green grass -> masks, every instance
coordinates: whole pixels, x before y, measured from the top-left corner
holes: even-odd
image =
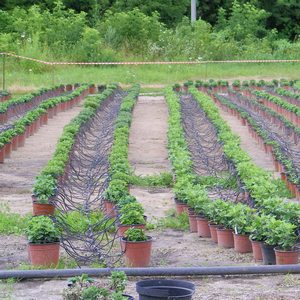
[[[12,213],[9,209],[7,205],[1,205],[0,208],[0,234],[3,234],[8,235],[13,234],[20,235],[24,233],[26,226],[28,220],[30,216],[24,216],[24,217],[16,213]]]
[[[60,257],[60,258],[57,266],[52,265],[54,266],[47,267],[50,269],[73,269],[78,267],[78,266],[75,260],[72,258],[68,256],[67,256]],[[46,268],[43,266],[34,266],[26,262],[22,262],[17,268],[19,270],[42,270]]]
[[[31,71],[18,68],[12,61],[8,61],[6,72],[6,87],[10,90],[16,90],[20,87],[27,87],[38,88],[44,86],[49,86],[55,84],[65,83],[86,82],[103,83],[118,82],[124,85],[139,83],[143,85],[165,85],[172,84],[176,82],[182,83],[188,80],[207,79],[212,78],[217,79],[227,79],[229,80],[237,78],[242,79],[246,78],[249,79],[253,78],[256,79],[262,78],[269,79],[278,78],[296,79],[300,78],[300,71],[299,64],[293,63],[276,63],[278,64],[264,63],[248,64],[244,63],[197,65],[156,65],[134,66],[81,67],[75,66],[58,66],[52,67],[45,72],[37,74]],[[2,65],[0,65],[0,81],[2,84]]]
[[[172,210],[168,211],[166,217],[159,219],[158,220],[157,224],[154,224],[154,229],[155,227],[163,229],[169,228],[171,229],[183,231],[188,231],[189,229],[189,222],[188,215],[187,213],[183,213],[179,215],[178,216],[173,208]],[[147,228],[150,229],[152,228]]]
[[[169,173],[165,172],[163,172],[157,175],[140,176],[132,175],[130,179],[130,183],[137,186],[150,187],[172,187],[173,185],[173,175]]]
[[[0,280],[0,299],[4,299],[8,300],[13,299],[12,296],[14,290],[15,284],[17,281],[17,280],[13,278],[11,278],[4,280]]]

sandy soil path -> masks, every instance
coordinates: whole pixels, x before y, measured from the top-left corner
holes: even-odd
[[[260,167],[272,173],[275,178],[279,178],[280,174],[276,171],[272,161],[272,158],[261,148],[257,142],[251,135],[248,131],[247,126],[243,126],[240,121],[237,117],[233,116],[224,110],[219,107],[219,111],[221,116],[228,124],[231,128],[232,132],[236,134],[240,137],[241,141],[241,148],[247,152],[252,159],[255,164]]]
[[[228,276],[224,277],[218,276],[213,277],[209,276],[184,278],[173,278],[176,279],[184,279],[195,283],[196,289],[193,300],[272,300],[292,300],[299,299],[300,295],[299,287],[300,279],[300,275],[278,275],[276,276]],[[43,299],[48,300],[62,300],[62,290],[68,285],[66,280],[35,280],[31,281],[25,281],[10,285],[8,284],[0,283],[0,299],[27,300],[38,300]],[[138,299],[138,295],[135,290],[135,285],[138,280],[147,279],[149,278],[134,277],[136,278],[131,277],[126,288],[126,293],[134,296],[134,299]],[[105,281],[103,278],[101,282]]]
[[[81,104],[69,110],[60,113],[53,118],[48,120],[48,124],[41,127],[38,132],[26,140],[25,146],[13,152],[10,159],[5,160],[5,164],[0,164],[0,203],[8,203],[12,212],[16,212],[21,214],[25,214],[32,211],[31,198],[31,191],[35,178],[51,157],[55,150],[57,142],[62,133],[64,126],[69,123],[71,119],[75,117],[81,110]]]
[[[163,97],[144,96],[140,96],[133,112],[133,120],[131,126],[129,142],[129,160],[137,175],[151,175],[170,170],[170,165],[168,160],[167,143],[167,127],[168,109]]]

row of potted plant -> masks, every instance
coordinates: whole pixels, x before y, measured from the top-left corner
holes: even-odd
[[[20,118],[15,121],[10,128],[0,133],[0,163],[3,163],[5,158],[9,158],[12,150],[17,150],[18,147],[24,146],[26,137],[33,135],[41,126],[47,123],[48,117],[50,118],[59,111],[62,111],[70,108],[81,100],[81,98],[85,96],[88,91],[88,85],[84,85],[79,88],[70,94],[65,96],[60,97],[50,98],[41,103],[38,107],[28,112]]]
[[[294,80],[289,81],[285,79],[279,79],[281,80],[274,79],[271,81],[266,81],[262,79],[257,81],[255,80],[245,80],[241,82],[240,80],[234,80],[232,84],[233,88],[245,88],[250,87],[258,89],[260,89],[264,87],[279,87],[279,86],[283,88],[290,87],[294,86],[295,82]]]
[[[53,214],[54,210],[53,200],[56,194],[57,186],[58,181],[62,180],[66,170],[66,166],[69,161],[69,156],[76,138],[76,134],[79,132],[80,128],[94,116],[99,108],[102,102],[112,95],[117,86],[115,84],[107,86],[107,89],[98,96],[90,97],[85,100],[83,105],[84,107],[82,111],[76,117],[72,119],[70,123],[64,127],[63,132],[56,147],[54,154],[47,164],[36,178],[36,180],[33,186],[33,193],[34,213],[35,215],[42,214]],[[87,91],[87,86],[81,86],[82,91]],[[40,105],[52,105],[51,101]],[[75,90],[70,96],[75,93],[77,96],[79,91]]]
[[[287,101],[291,104],[295,105],[299,107],[300,105],[300,94],[293,91],[287,90],[282,88],[278,88],[274,91],[276,91],[276,93],[283,97]]]
[[[236,167],[240,178],[255,201],[258,202],[262,199],[279,196],[277,195],[287,196],[286,191],[281,181],[275,180],[272,178],[271,174],[257,166],[253,163],[250,157],[240,146],[240,141],[239,137],[233,134],[229,126],[220,116],[218,108],[209,96],[199,92],[195,89],[191,89],[191,93],[198,102],[200,106],[206,114],[209,119],[217,129],[219,139],[224,145],[223,150],[228,159],[232,161]]]
[[[236,228],[243,228],[242,224],[248,223],[248,221],[243,223],[246,218],[242,218],[243,214],[247,216],[252,215],[253,211],[249,214],[245,213],[251,209],[244,205],[229,204],[220,200],[213,202],[210,200],[204,186],[193,184],[194,176],[191,171],[191,161],[184,138],[184,136],[181,124],[181,119],[178,100],[174,94],[170,91],[167,91],[167,100],[170,114],[169,121],[168,139],[169,143],[170,156],[176,176],[176,181],[174,191],[176,196],[190,205],[203,220],[203,216],[207,217],[211,220],[218,221],[218,225],[229,226],[229,223],[233,227],[226,232],[228,237],[232,237],[232,229],[234,228],[239,233],[244,233],[242,229],[240,231]],[[205,111],[209,117],[215,117],[215,119],[220,119],[217,111],[213,109],[209,112],[212,107],[208,97],[209,101],[203,101],[202,103],[206,109]],[[232,138],[228,131],[226,135],[224,131],[222,137]],[[222,220],[222,211],[225,211]],[[219,240],[222,246],[222,239]],[[183,164],[180,163],[183,158]],[[235,218],[233,212],[236,212]],[[225,231],[219,230],[221,232],[225,233]],[[224,210],[225,206],[228,210]],[[212,212],[215,212],[214,217]],[[224,148],[226,145],[224,142]],[[262,206],[262,197],[261,202]]]
[[[291,121],[287,120],[284,116],[280,114],[268,107],[264,105],[259,100],[258,102],[259,99],[255,97],[247,97],[247,95],[244,95],[250,103],[254,103],[258,106],[260,110],[266,112],[271,116],[277,119],[285,126],[292,129],[299,135],[300,135],[300,129],[299,127],[294,125]],[[229,95],[232,94],[234,95],[236,92],[232,90],[229,90]]]
[[[280,86],[282,89],[286,89],[292,87],[294,88],[295,81],[288,81],[284,79],[278,80],[275,79],[271,81],[259,80],[260,81],[252,80],[246,80],[242,81],[238,80],[234,80],[232,83],[232,88],[235,90],[244,90],[250,88],[248,87],[254,88],[257,90],[261,90],[265,87],[272,88]],[[228,81],[220,80],[215,81],[214,79],[209,79],[208,81],[196,80],[195,82],[195,86],[198,90],[206,92],[206,91],[211,90],[214,92],[226,92],[229,85]],[[192,81],[187,81],[189,82],[184,83],[185,89],[183,90],[187,91],[192,85]],[[179,92],[181,88],[180,84],[176,84],[172,87],[174,91]]]
[[[65,126],[56,148],[55,152],[52,158],[37,177],[33,189],[33,216],[29,223],[26,231],[28,240],[28,246],[29,258],[32,265],[48,267],[57,265],[59,260],[60,240],[63,229],[58,226],[58,224],[53,217],[55,206],[54,200],[57,189],[57,183],[64,174],[71,150],[76,138],[76,135],[82,126],[90,120],[96,113],[102,102],[112,95],[118,85],[110,85],[103,93],[98,96],[86,98],[83,110]],[[68,212],[65,217],[65,222],[70,228],[76,232],[81,232],[87,226],[93,223],[93,220],[86,220],[80,212]],[[92,217],[98,220],[101,216],[96,212]]]
[[[240,115],[243,120],[244,125],[248,125],[262,140],[263,144],[271,148],[266,152],[271,152],[276,160],[280,162],[284,168],[285,173],[287,176],[290,183],[296,186],[290,187],[292,193],[295,197],[296,193],[297,185],[299,185],[299,181],[297,173],[294,168],[293,163],[282,151],[280,144],[275,140],[270,137],[269,133],[265,130],[252,118],[250,114],[234,103],[221,95],[214,95],[214,98],[221,104],[232,111],[232,110],[236,111],[238,115]],[[295,127],[292,123],[286,120],[283,116],[279,115],[275,112],[259,103],[250,99],[238,97],[240,101],[244,100],[257,109],[255,110],[264,113],[263,117],[272,116],[279,119],[284,126],[288,126],[288,128],[295,129],[296,134],[300,133],[299,128]]]
[[[0,90],[0,102],[4,102],[10,99],[11,98],[11,94],[7,91],[3,90]]]
[[[252,91],[252,94],[262,101],[264,105],[268,106],[272,109],[276,110],[278,113],[282,114],[297,126],[300,126],[300,107],[296,105],[291,104],[288,102],[278,97],[272,95],[268,93],[261,91]]]
[[[135,85],[129,90],[128,94],[122,102],[119,114],[115,124],[114,139],[113,145],[109,157],[109,173],[111,179],[104,195],[104,210],[106,214],[112,217],[117,217],[117,224],[118,232],[121,242],[121,248],[124,253],[126,265],[134,267],[145,267],[149,265],[151,253],[152,237],[145,235],[146,218],[143,207],[134,196],[130,195],[129,190],[129,186],[133,172],[128,161],[128,156],[129,134],[132,117],[132,112],[140,89],[139,85]]]
[[[255,173],[251,174],[251,165],[253,163],[247,164],[249,168],[242,173],[239,165],[240,163],[236,164],[239,175],[241,179],[245,184],[251,195],[256,201],[256,207],[261,213],[266,207],[270,208],[267,213],[290,224],[296,229],[299,225],[299,218],[300,208],[299,204],[295,203],[287,203],[277,197],[280,196],[280,183],[278,186],[278,181],[274,181],[274,187],[278,187],[274,191],[269,182],[265,182],[261,181],[259,185],[253,189],[250,185],[252,180],[250,176],[262,179],[266,176],[262,173],[268,174],[261,169],[257,167],[252,170],[257,169]],[[220,118],[215,115],[209,110],[209,104],[216,107],[212,100],[206,96],[207,103],[205,103],[205,94],[203,99],[202,104],[208,104],[208,106],[201,105],[207,115],[215,125],[220,124]],[[224,123],[223,126],[217,126],[219,138],[224,142],[224,151],[227,155],[225,148],[228,141],[228,136],[224,139],[220,134],[224,128]],[[292,234],[295,243],[297,236],[294,229],[294,234]],[[274,193],[265,193],[266,188],[271,190]],[[281,208],[280,214],[277,212]],[[199,100],[200,98],[195,97]]]
[[[41,101],[61,95],[65,90],[65,85],[58,85],[60,86],[55,86],[51,88],[42,88],[34,92],[24,95],[20,97],[12,98],[6,102],[0,103],[0,123],[5,123],[9,118],[31,109],[36,105],[38,105]]]

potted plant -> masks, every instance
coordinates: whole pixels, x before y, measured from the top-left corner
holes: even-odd
[[[125,236],[121,238],[121,247],[124,252],[125,260],[126,265],[132,267],[146,267],[149,265],[151,256],[152,237],[146,235],[143,229],[137,228],[130,228],[125,232]]]
[[[296,233],[297,226],[283,221],[279,221],[276,227],[274,226],[268,236],[266,242],[277,246],[274,248],[276,260],[276,264],[280,265],[293,264],[298,264],[299,258],[299,248],[295,247],[298,237]]]
[[[252,209],[246,205],[239,203],[240,204],[233,205],[231,208],[232,222],[232,226],[234,229],[233,238],[234,236],[234,248],[236,252],[241,253],[245,253],[252,252],[252,246],[249,237],[250,230],[249,225],[250,224],[252,219],[253,219],[253,214],[256,210]]]
[[[187,203],[190,208],[189,209],[189,218],[190,232],[197,232],[198,234],[198,223],[202,224],[200,218],[201,216],[202,218],[204,214],[206,210],[206,209],[205,205],[209,202],[210,203],[211,202],[208,198],[206,190],[205,190],[201,184],[197,184],[193,186],[194,187],[189,186],[186,191],[188,200]],[[207,224],[207,230],[208,228],[208,222]],[[201,232],[201,227],[200,230]]]
[[[73,277],[68,280],[68,288],[64,289],[63,294],[63,300],[95,300],[99,299],[104,300],[133,300],[134,298],[128,295],[125,295],[124,292],[127,282],[127,277],[125,273],[121,271],[112,271],[108,281],[110,282],[105,285],[98,282],[84,273],[80,276]]]
[[[134,204],[129,204],[123,207],[120,211],[121,214],[119,218],[118,229],[118,234],[121,238],[122,237],[127,229],[132,228],[138,228],[145,229],[145,223],[146,225],[145,219],[143,214],[144,212],[143,208],[140,208],[140,204],[138,203],[132,203]]]
[[[188,208],[187,199],[188,201],[187,193],[189,188],[192,188],[191,181],[192,180],[191,176],[187,176],[189,175],[185,176],[182,176],[179,181],[178,179],[176,182],[174,188],[175,197],[174,198],[176,210],[177,214],[182,214],[180,213],[187,212],[188,214]]]
[[[218,243],[217,228],[221,227],[220,226],[218,223],[219,219],[218,218],[218,202],[222,200],[215,200],[217,201],[213,201],[208,207],[207,205],[207,210],[206,214],[207,214],[209,220],[208,224],[212,241],[216,243]]]
[[[0,140],[0,163],[4,163],[5,154],[4,145],[5,147],[4,142],[3,144]]]
[[[261,247],[263,259],[263,263],[268,265],[270,264],[271,265],[276,264],[276,261],[274,249],[277,245],[276,230],[277,226],[279,226],[282,221],[276,219],[272,216],[265,219],[264,222],[263,231],[264,229],[263,238],[263,242],[261,242]]]
[[[173,90],[176,92],[180,92],[180,84],[176,83],[173,85]]]
[[[253,218],[249,226],[249,238],[252,246],[253,256],[253,257],[256,262],[258,261],[262,261],[263,259],[262,255],[261,244],[265,237],[265,229],[264,229],[267,216],[263,215],[253,215]]]
[[[36,179],[33,189],[32,202],[33,200],[33,215],[53,215],[55,210],[54,202],[53,200],[57,190],[57,183],[56,179],[52,176],[48,174],[43,174],[39,176]]]
[[[197,221],[197,232],[199,237],[205,237],[210,238],[211,236],[211,234],[209,226],[209,217],[208,213],[210,208],[212,205],[212,203],[210,199],[207,200],[209,201],[205,200],[196,204],[195,209],[195,210],[197,214],[196,223]]]
[[[126,181],[118,179],[113,179],[112,181],[111,179],[109,186],[106,190],[104,196],[105,196],[105,200],[103,200],[104,210],[104,211],[107,215],[111,217],[115,217],[117,216],[116,209],[115,205],[122,199],[126,198],[129,194],[128,193],[128,185]]]
[[[232,84],[233,88],[235,91],[239,91],[240,90],[240,86],[241,86],[240,80],[234,80]]]
[[[28,223],[26,230],[28,241],[28,249],[29,257],[30,261],[33,266],[41,266],[48,267],[57,265],[59,260],[59,254],[60,242],[59,244],[60,232],[56,226],[52,219],[46,216],[34,216]]]
[[[232,220],[233,220],[232,215],[232,210],[233,204],[231,203],[220,200],[215,200],[216,206],[216,211],[217,215],[215,217],[216,223],[221,226],[216,228],[217,235],[218,245],[219,246],[226,248],[233,248],[234,246]]]

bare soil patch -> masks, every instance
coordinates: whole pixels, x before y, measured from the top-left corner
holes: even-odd
[[[167,138],[166,134],[167,130],[167,126],[168,110],[163,97],[144,96],[140,96],[133,112],[133,120],[131,126],[129,141],[129,160],[137,175],[151,175],[170,170],[170,165],[168,161],[167,142]]]
[[[255,164],[260,167],[272,173],[276,179],[280,177],[279,171],[277,173],[273,164],[272,159],[259,145],[257,142],[251,135],[248,131],[247,127],[242,125],[240,121],[237,117],[233,116],[224,110],[219,107],[219,111],[221,116],[227,123],[230,127],[233,133],[239,136],[241,140],[241,148],[247,152],[252,159]]]
[[[11,211],[22,214],[22,215],[32,211],[31,192],[35,178],[50,159],[55,150],[57,142],[62,133],[64,126],[69,123],[71,119],[75,117],[81,110],[81,106],[77,106],[69,110],[60,113],[53,118],[48,120],[48,124],[40,128],[38,132],[26,140],[25,146],[13,152],[10,159],[5,160],[5,164],[0,164],[0,203],[8,203]]]
[[[282,300],[292,300],[299,299],[300,295],[300,291],[299,287],[300,281],[300,275],[278,275],[276,276],[227,276],[223,277],[219,276],[209,276],[182,278],[172,278],[175,279],[189,280],[195,284],[196,290],[193,299],[196,300]],[[0,283],[0,299],[30,300],[38,300],[43,299],[48,300],[61,300],[63,290],[67,285],[67,280],[36,280],[19,282],[12,285]],[[138,299],[138,295],[135,290],[135,286],[137,281],[148,278],[138,277],[131,277],[126,288],[126,293],[131,295]],[[101,279],[101,282],[106,282],[106,279]]]

